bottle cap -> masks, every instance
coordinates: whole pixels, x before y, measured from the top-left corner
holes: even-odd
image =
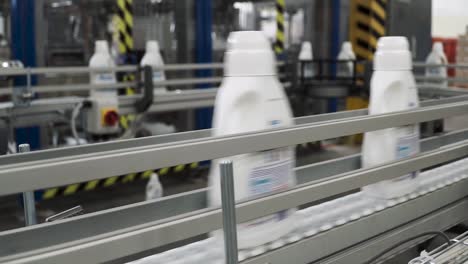
[[[348,53],[348,54],[350,53],[354,53],[352,49],[352,44],[348,41],[346,41],[342,43],[341,51],[344,52]]]
[[[224,76],[255,76],[276,75],[276,61],[269,41],[263,33],[259,31],[241,31],[229,33],[227,49],[225,54],[224,63],[225,61],[224,69],[225,67]]]
[[[159,53],[160,51],[160,50],[159,46],[158,41],[152,40],[151,41],[147,41],[146,44],[146,52],[153,52],[151,53],[155,52]]]
[[[299,60],[312,60],[313,58],[312,46],[311,42],[307,41],[306,41],[302,43],[301,48],[299,55]]]
[[[108,44],[106,40],[98,40],[96,41],[95,42],[95,53],[109,53],[109,49]]]
[[[442,42],[435,42],[434,41],[432,50],[435,52],[440,53],[444,53],[443,44]]]
[[[377,50],[374,57],[374,70],[390,70],[388,71],[397,70],[412,70],[412,63],[411,54],[409,50],[409,45],[406,37],[393,36],[395,37],[381,37],[378,41],[377,46]]]

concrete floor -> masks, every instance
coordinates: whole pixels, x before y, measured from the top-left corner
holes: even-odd
[[[46,218],[56,213],[69,209],[78,205],[82,205],[84,214],[125,205],[134,203],[144,201],[145,197],[145,190],[147,181],[140,181],[138,182],[122,185],[117,185],[107,188],[102,188],[98,190],[89,192],[80,192],[74,195],[59,197],[44,201],[37,202],[38,222],[44,222]],[[12,195],[14,196],[0,197],[0,231],[3,231],[24,226],[24,218],[21,203],[21,199],[20,195]],[[161,181],[164,187],[164,191],[165,195],[171,195],[205,187],[206,183],[205,177],[183,175],[180,175],[169,178],[165,178],[161,177]]]

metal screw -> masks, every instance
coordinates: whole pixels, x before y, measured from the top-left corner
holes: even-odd
[[[32,92],[28,92],[26,91],[22,93],[21,96],[23,100],[29,100],[33,98],[33,94]]]

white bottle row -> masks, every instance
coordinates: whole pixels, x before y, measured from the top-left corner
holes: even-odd
[[[422,180],[418,188],[412,193],[395,199],[387,200],[378,199],[370,197],[361,192],[355,193],[297,211],[293,216],[294,222],[294,230],[271,242],[248,249],[243,249],[239,251],[239,260],[242,261],[246,259],[260,255],[264,253],[298,241],[305,238],[310,237],[348,223],[352,222],[381,211],[438,190],[468,178],[468,157],[427,171],[421,172],[419,176]],[[212,264],[220,264],[225,263],[222,237],[212,237],[188,245],[170,250],[160,254],[154,255],[129,263],[130,264],[158,264],[167,263],[176,264],[180,263],[189,264],[197,264],[201,262]]]

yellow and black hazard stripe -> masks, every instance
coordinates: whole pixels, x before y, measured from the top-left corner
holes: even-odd
[[[120,54],[127,54],[133,51],[134,46],[133,39],[133,11],[132,4],[133,0],[117,0],[118,13],[117,20],[117,26],[119,37],[119,41],[118,45]]]
[[[388,0],[352,0],[350,8],[349,29],[349,39],[353,46],[354,51],[358,60],[372,60],[377,47],[377,42],[379,38],[386,35],[387,3]],[[361,97],[347,97],[346,110],[354,110],[364,108],[368,105],[367,100]],[[359,134],[349,137],[350,141],[359,144],[362,142],[362,134]],[[364,73],[364,64],[360,63],[356,65],[356,72],[361,74]]]
[[[350,40],[352,44],[358,60],[372,60],[377,46],[378,39],[386,34],[387,4],[387,0],[352,0],[351,4],[350,21],[349,25],[350,27]],[[357,72],[364,71],[358,67]],[[362,69],[362,65],[360,65]]]
[[[131,123],[135,121],[136,117],[134,114],[130,114],[126,115],[120,115],[120,126],[126,130],[129,128]],[[135,80],[135,76],[132,74],[126,74],[125,76],[124,74],[123,80],[126,82]],[[131,87],[127,87],[125,93],[127,95],[134,95],[135,93],[135,89]]]
[[[276,40],[274,46],[275,53],[278,55],[282,54],[284,51],[285,43],[284,45],[285,39],[285,32],[284,34],[285,28],[285,13],[285,0],[276,0],[276,21],[277,25],[276,34]]]
[[[118,35],[117,42],[119,54],[125,58],[125,62],[129,62],[128,60],[132,55],[134,49],[133,28],[133,0],[117,0],[117,7],[118,11],[117,15],[116,20]],[[134,115],[121,115],[120,118],[120,124],[124,129],[128,129],[131,122],[134,121],[135,117]],[[127,74],[123,76],[123,82],[135,81],[135,74]],[[135,87],[128,87],[124,90],[126,95],[131,95],[135,94]]]
[[[172,167],[163,168],[153,171],[154,170],[150,170],[138,173],[133,173],[125,175],[119,176],[115,176],[103,179],[99,179],[87,182],[73,184],[65,186],[47,189],[43,191],[42,198],[44,200],[46,200],[62,196],[69,196],[80,192],[93,191],[102,188],[106,188],[120,184],[131,183],[140,180],[148,180],[154,171],[155,172],[160,176],[174,175],[193,170],[199,168],[199,162],[193,162],[195,163],[179,165]]]

